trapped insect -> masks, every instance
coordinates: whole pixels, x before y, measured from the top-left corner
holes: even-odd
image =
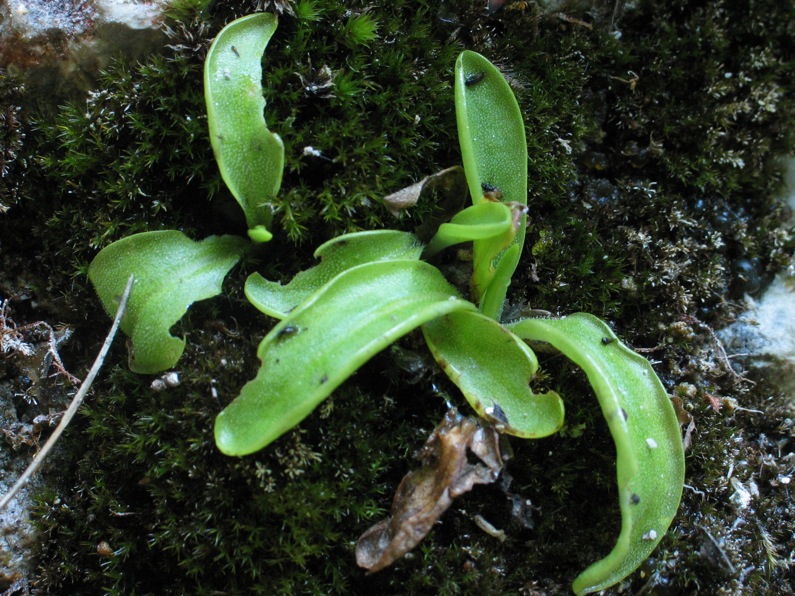
[[[483,80],[485,76],[485,72],[479,72],[473,73],[467,75],[464,82],[467,87],[473,86],[477,84]]]

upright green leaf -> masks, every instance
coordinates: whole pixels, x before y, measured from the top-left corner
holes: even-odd
[[[455,73],[455,100],[459,139],[467,181],[474,205],[490,199],[510,203],[527,204],[527,147],[522,115],[513,92],[500,71],[484,57],[474,52],[464,51],[457,58]],[[473,283],[483,313],[495,319],[499,318],[510,279],[517,265],[525,235],[526,217],[523,213],[516,223],[515,236],[503,245],[519,245],[519,250],[506,253],[491,241],[474,241],[475,262],[483,264],[474,270]],[[509,261],[502,265],[503,273],[495,283],[494,273],[506,256]]]
[[[647,559],[667,530],[679,506],[684,480],[684,454],[679,425],[667,393],[647,360],[623,345],[605,323],[592,315],[578,313],[559,319],[528,319],[506,326],[523,339],[549,343],[584,370],[596,395],[616,446],[619,498],[622,520],[620,535],[614,548],[605,558],[587,568],[574,582],[573,588],[577,595],[599,591],[616,583],[628,575]]]
[[[432,319],[457,310],[475,310],[474,305],[462,299],[436,268],[418,260],[395,260],[368,263],[351,268],[336,276],[299,305],[264,338],[257,351],[262,365],[255,379],[246,384],[237,398],[218,415],[215,424],[216,444],[224,454],[243,456],[263,448],[302,420],[337,387],[371,357],[406,333]]]
[[[262,91],[262,69],[261,64],[263,53],[277,26],[277,17],[269,13],[257,13],[232,21],[219,33],[209,50],[205,63],[204,76],[205,95],[211,144],[224,181],[244,211],[252,239],[256,242],[269,240],[267,229],[272,219],[270,201],[278,192],[281,183],[284,161],[283,143],[278,135],[268,130],[264,117],[265,102]]]
[[[113,316],[130,274],[134,275],[135,281],[121,325],[122,329],[131,339],[130,369],[137,373],[153,374],[174,366],[184,350],[185,340],[173,337],[168,331],[184,314],[193,302],[215,296],[221,292],[223,279],[251,245],[242,238],[233,236],[209,237],[199,242],[192,241],[181,232],[168,230],[135,234],[109,245],[96,256],[89,267],[88,274],[107,313]]]
[[[297,306],[338,274],[355,266],[370,262],[387,260],[418,259],[422,251],[422,246],[413,234],[392,230],[375,230],[341,235],[321,245],[313,255],[322,261],[316,266],[299,273],[286,285],[267,280],[258,273],[251,274],[245,283],[245,293],[250,302],[263,313],[282,320]]]
[[[456,384],[479,415],[492,421],[501,432],[525,438],[541,438],[557,432],[564,423],[564,403],[556,393],[534,394],[528,385],[538,369],[536,355],[522,340],[492,319],[478,312],[461,311],[451,313],[426,323],[422,329],[429,348],[448,376]]]

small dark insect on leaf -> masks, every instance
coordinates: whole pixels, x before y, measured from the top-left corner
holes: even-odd
[[[237,49],[233,44],[231,47],[231,49],[236,56],[239,57],[240,57],[239,51]]]
[[[288,325],[278,331],[276,338],[279,340],[285,339],[299,332],[299,327],[292,325]]]
[[[473,86],[482,81],[485,76],[485,72],[478,72],[476,73],[472,73],[467,75],[464,82],[467,87]]]
[[[633,505],[636,505],[640,503],[640,499],[641,500],[639,495],[633,493],[631,496],[630,500]]]
[[[502,192],[499,188],[488,183],[481,183],[481,188],[483,192],[483,197],[487,200],[495,202],[499,202],[502,198],[503,195]]]
[[[602,337],[601,342],[604,345],[608,345],[614,342],[616,340],[613,338],[608,337],[604,336],[606,337]]]

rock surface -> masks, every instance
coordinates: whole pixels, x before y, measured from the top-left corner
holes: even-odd
[[[92,87],[100,71],[108,65],[115,55],[134,60],[163,47],[166,38],[161,31],[163,0],[69,0],[61,3],[48,0],[12,0],[0,5],[0,67],[23,78],[33,97],[54,104],[79,97]]]
[[[747,354],[751,366],[765,366],[773,359],[778,359],[786,368],[795,369],[795,260],[786,270],[778,273],[773,281],[758,300],[747,297],[748,308],[737,321],[719,334],[732,352]],[[795,157],[788,162],[786,197],[790,207],[795,214]],[[795,400],[795,382],[790,376],[782,375],[782,388],[790,392],[792,399]]]

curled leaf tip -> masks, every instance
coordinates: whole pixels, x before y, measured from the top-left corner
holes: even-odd
[[[248,230],[248,235],[251,240],[256,243],[264,243],[268,242],[273,238],[273,234],[263,225],[259,225]]]

